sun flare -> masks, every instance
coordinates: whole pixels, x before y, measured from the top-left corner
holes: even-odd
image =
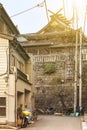
[[[54,12],[55,13],[61,8],[62,8],[64,9],[60,12],[68,18],[68,19],[72,19],[73,17],[74,21],[74,25],[76,28],[77,21],[78,23],[78,27],[80,27],[80,25],[83,29],[84,25],[84,22],[86,25],[85,19],[86,21],[86,14],[87,16],[86,12],[86,8],[87,0],[53,0],[55,1],[46,0],[48,9]]]

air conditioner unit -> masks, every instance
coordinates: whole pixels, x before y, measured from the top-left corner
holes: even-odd
[[[26,73],[27,77],[28,82],[29,80],[29,75],[27,74]]]

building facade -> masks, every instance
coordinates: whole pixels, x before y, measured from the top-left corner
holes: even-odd
[[[21,105],[22,105],[24,109],[26,105],[28,109],[29,108],[32,109],[31,94],[31,88],[32,84],[30,83],[27,75],[28,75],[26,71],[26,65],[28,62],[29,58],[28,56],[23,49],[17,42],[18,41],[13,40],[13,37],[5,35],[6,34],[1,34],[0,39],[0,74],[0,122],[1,124],[6,123],[4,124],[9,123],[13,125],[15,125],[17,121],[17,108]]]
[[[26,53],[22,47],[19,43],[16,38],[16,36],[20,34],[18,30],[11,20],[3,7],[2,3],[1,5],[0,3],[0,124],[8,124],[16,126],[17,124],[17,109],[21,104],[24,110],[25,106],[30,109],[32,109],[32,96],[31,98],[32,92],[32,85],[29,78],[29,72],[31,67],[30,60],[29,56]]]

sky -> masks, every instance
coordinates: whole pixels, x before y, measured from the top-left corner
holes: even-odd
[[[34,33],[40,30],[48,23],[48,19],[47,18],[45,5],[41,7],[39,7],[33,8],[33,9],[30,8],[34,7],[43,2],[43,0],[0,0],[0,1],[5,9],[9,16],[13,22],[18,28],[21,34],[32,33]],[[72,6],[74,2],[74,7],[76,7],[78,11],[79,23],[84,24],[84,13],[83,13],[85,6],[86,0],[46,0],[47,8],[49,10],[55,13],[63,7],[63,4],[65,4],[65,12],[66,18],[67,16],[69,20],[70,19],[72,18],[72,8],[73,10]],[[32,9],[26,12],[19,15],[17,15],[13,17],[12,16],[23,11],[28,10],[26,9],[30,9]],[[48,16],[50,19],[50,15],[51,15],[48,11]],[[64,10],[62,10],[62,13],[64,13]]]

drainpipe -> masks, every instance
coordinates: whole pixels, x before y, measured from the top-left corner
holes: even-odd
[[[17,78],[17,69],[18,68],[14,67],[14,72],[13,72],[15,77],[15,127],[17,124],[16,125],[17,121],[17,114],[16,105],[17,101],[16,100],[17,100],[16,96],[17,96],[16,92],[16,88]]]

